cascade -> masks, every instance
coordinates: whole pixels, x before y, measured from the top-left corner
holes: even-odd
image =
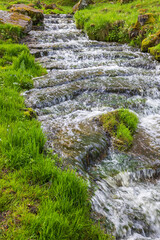
[[[71,15],[46,15],[44,19],[44,31],[31,31],[24,41],[29,47],[31,52],[42,65],[47,68],[49,74],[34,79],[34,88],[24,93],[26,105],[33,108],[37,112],[38,118],[47,137],[47,146],[62,157],[66,165],[70,165],[82,174],[86,174],[94,191],[92,199],[92,208],[104,221],[107,229],[119,239],[134,240],[151,240],[160,239],[160,123],[160,64],[152,59],[151,55],[142,53],[137,49],[124,44],[110,43],[91,41],[82,31],[77,29]],[[139,118],[139,124],[132,148],[126,153],[119,152],[113,149],[109,138],[103,130],[97,120],[102,113],[106,113],[118,108],[128,108],[136,113]]]

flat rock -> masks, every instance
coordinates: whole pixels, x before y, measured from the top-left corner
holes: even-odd
[[[26,33],[30,31],[31,31],[32,27],[32,21],[30,17],[28,16],[26,16],[22,14],[14,12],[9,12],[0,10],[0,23],[5,24],[9,24],[16,25],[21,27],[24,33]]]
[[[28,16],[31,17],[32,20],[34,25],[38,24],[39,23],[43,22],[44,17],[43,12],[42,10],[39,10],[27,5],[23,4],[15,4],[11,7],[10,11],[13,12],[17,12]]]

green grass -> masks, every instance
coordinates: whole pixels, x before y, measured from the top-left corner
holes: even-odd
[[[49,239],[54,240],[65,240],[69,239],[78,240],[109,240],[113,238],[101,230],[100,226],[94,223],[90,216],[91,207],[88,189],[87,182],[74,171],[68,169],[60,170],[61,162],[57,155],[53,155],[45,147],[46,139],[42,131],[40,123],[36,119],[36,113],[30,108],[25,108],[24,99],[20,94],[23,90],[32,88],[33,84],[32,76],[41,76],[47,72],[37,63],[36,63],[33,56],[29,53],[29,49],[24,45],[15,44],[1,41],[0,48],[0,54],[1,58],[0,65],[0,212],[1,218],[0,239],[7,240]],[[10,42],[15,40],[13,38]]]
[[[135,132],[137,127],[138,121],[138,117],[132,112],[126,109],[121,109],[105,114],[104,114],[100,117],[100,121],[102,122],[104,130],[110,134],[113,137],[114,141],[113,139],[114,146],[120,150],[127,150],[131,145],[133,141],[133,135]]]
[[[50,12],[57,13],[61,13],[63,14],[68,13],[72,13],[72,7],[78,2],[74,0],[55,0],[54,2],[57,6],[58,7],[62,9],[62,11],[57,10],[53,10]],[[5,0],[0,0],[0,9],[2,10],[6,10],[8,11],[10,6],[12,6],[14,4],[22,3],[27,5],[30,4],[36,4],[37,0],[26,0],[18,1],[20,0],[15,1],[9,0],[3,1]],[[43,7],[42,3],[47,5],[52,4],[53,4],[53,1],[51,0],[44,0],[39,2],[41,2],[41,8],[39,9],[44,10],[45,15],[46,14],[49,14],[50,11],[45,10],[44,5]],[[37,8],[36,6],[34,7]]]
[[[10,42],[19,42],[20,38],[23,36],[22,29],[18,26],[17,26],[10,24],[1,24],[0,22],[0,41],[5,41],[3,40]]]
[[[160,5],[159,1],[155,0],[136,0],[127,4],[123,4],[121,5],[118,1],[113,3],[106,1],[102,2],[98,0],[94,3],[96,4],[91,5],[85,9],[80,11],[76,12],[75,17],[76,24],[78,28],[84,29],[84,31],[89,35],[90,39],[113,42],[112,41],[123,43],[128,43],[131,45],[136,46],[134,45],[140,46],[143,39],[159,30],[160,26],[160,22],[159,11]],[[138,15],[145,14],[147,13],[152,13],[153,17],[147,22],[145,26],[137,26]],[[130,33],[137,27],[139,32],[138,36],[131,37]]]

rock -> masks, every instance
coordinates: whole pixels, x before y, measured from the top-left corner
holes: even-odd
[[[56,4],[48,4],[50,5],[45,5],[45,9],[47,10],[48,9],[54,10],[57,9],[61,11],[64,11],[62,9],[56,6]]]
[[[24,33],[26,33],[30,31],[31,31],[32,27],[32,21],[30,17],[29,16],[25,16],[25,15],[14,12],[12,13],[5,11],[0,10],[0,23],[6,24],[7,23],[14,25],[20,26],[22,29]]]
[[[148,14],[140,15],[139,14],[138,19],[135,25],[132,26],[129,31],[129,35],[130,39],[133,38],[134,38],[140,35],[143,36],[144,36],[145,32],[146,34],[146,29],[149,28],[145,25],[149,25],[154,23],[155,21],[154,15],[150,13],[146,13]]]
[[[12,6],[10,10],[12,12],[17,12],[28,16],[31,17],[32,20],[34,25],[39,24],[37,23],[42,23],[44,18],[43,11],[41,10],[34,9],[34,8],[24,4],[16,4]]]
[[[92,0],[80,0],[79,2],[75,4],[72,10],[74,11],[72,12],[77,12],[75,11],[80,10],[86,8],[89,4],[93,4]]]
[[[157,45],[157,46],[149,48],[148,51],[150,54],[154,56],[156,60],[160,61],[160,44]]]
[[[140,15],[138,17],[138,21],[142,27],[143,26],[146,24],[154,23],[155,22],[155,18],[154,18],[153,14],[149,13],[148,14]]]
[[[155,34],[151,35],[143,40],[141,46],[141,51],[143,52],[147,52],[148,50],[148,48],[155,46],[160,43],[160,31],[159,31]]]

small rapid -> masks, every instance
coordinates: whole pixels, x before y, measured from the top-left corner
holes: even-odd
[[[75,168],[80,174],[87,176],[93,193],[92,202],[92,208],[95,218],[101,219],[107,231],[113,234],[118,240],[160,240],[160,64],[152,59],[151,55],[142,53],[137,49],[124,44],[110,43],[91,41],[82,31],[77,29],[71,15],[46,15],[44,19],[44,31],[31,31],[24,41],[29,47],[31,52],[42,65],[47,68],[48,74],[34,79],[34,88],[24,93],[26,105],[35,110],[42,125],[43,130],[47,137],[47,147],[63,158],[64,165]],[[136,113],[139,118],[139,123],[132,148],[126,153],[119,152],[112,147],[112,142],[99,123],[98,116],[118,108],[128,108]]]

